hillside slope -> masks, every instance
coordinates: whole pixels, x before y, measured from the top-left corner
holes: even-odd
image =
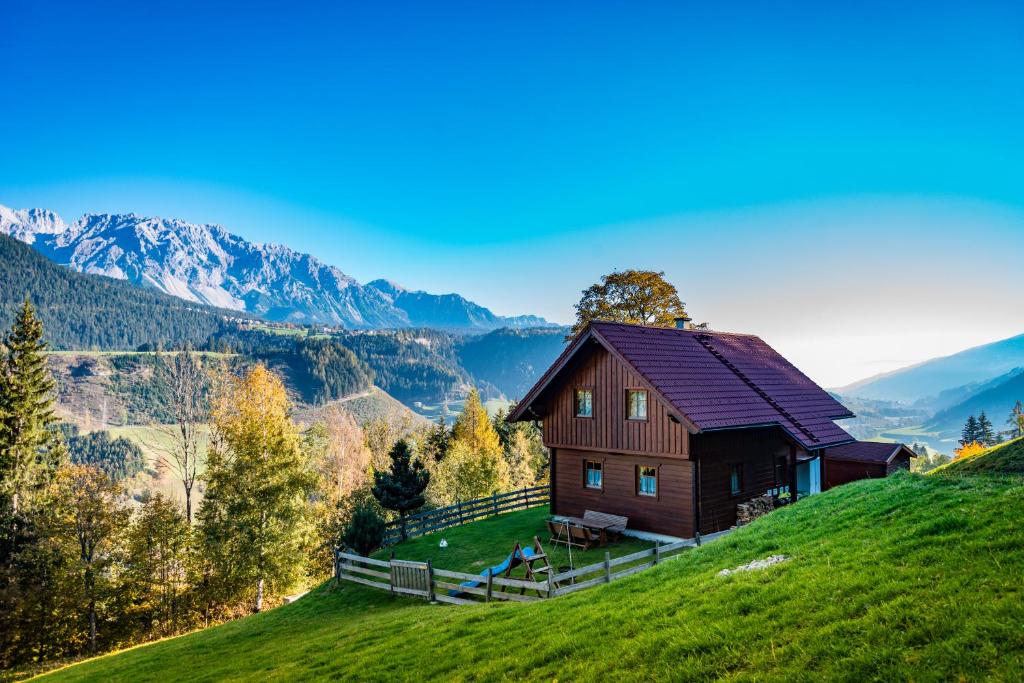
[[[9,327],[16,309],[28,295],[44,325],[48,339],[54,349],[83,349],[96,348],[130,350],[145,344],[161,344],[172,347],[187,341],[197,345],[225,328],[224,311],[191,303],[158,292],[141,290],[125,282],[95,275],[86,275],[58,266],[29,247],[6,235],[0,234],[0,326]]]
[[[349,584],[340,589],[328,584],[293,605],[201,632],[97,659],[50,674],[54,681],[243,680],[254,678],[376,680],[611,680],[728,678],[734,680],[820,679],[879,680],[1020,679],[1024,674],[1024,585],[1024,531],[1017,514],[1024,504],[1024,488],[1019,480],[952,476],[901,475],[842,486],[783,509],[727,537],[629,579],[546,602],[526,605],[498,604],[463,607],[434,606]],[[791,559],[766,570],[719,577],[717,572],[777,553]],[[460,529],[445,532],[451,545],[458,548]]]
[[[994,386],[988,387],[960,403],[936,413],[925,425],[925,430],[947,436],[958,436],[967,418],[971,415],[977,416],[984,411],[993,423],[997,430],[1003,430],[1008,428],[1006,421],[1016,401],[1024,401],[1024,371],[1018,371]]]
[[[981,474],[1003,476],[1024,476],[1024,437],[989,449],[981,453],[953,461],[933,471],[934,474]]]
[[[840,394],[874,399],[909,402],[937,395],[946,390],[988,380],[1020,367],[1024,367],[1024,334],[976,347],[945,357],[933,359],[920,364],[860,381],[835,390]]]

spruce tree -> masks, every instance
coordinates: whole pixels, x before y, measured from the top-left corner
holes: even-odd
[[[0,360],[0,486],[2,495],[16,511],[45,486],[66,455],[63,441],[55,427],[57,419],[53,411],[53,393],[56,384],[48,371],[42,325],[27,298],[23,303],[9,334],[3,342]]]
[[[979,426],[977,418],[973,415],[971,415],[966,422],[962,432],[961,438],[959,442],[960,446],[966,446],[972,443],[978,442],[979,438]]]
[[[403,540],[407,537],[405,519],[408,512],[422,507],[425,501],[423,493],[430,481],[430,474],[419,459],[414,459],[409,444],[405,439],[400,439],[392,448],[389,454],[390,460],[389,472],[375,471],[372,493],[383,508],[399,512],[401,535]]]
[[[978,440],[982,445],[989,446],[995,445],[997,441],[993,425],[983,410],[978,417]]]

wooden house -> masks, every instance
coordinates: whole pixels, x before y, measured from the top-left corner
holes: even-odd
[[[628,528],[685,537],[727,529],[735,524],[737,504],[768,493],[783,497],[820,492],[828,478],[830,452],[856,441],[833,421],[854,415],[756,336],[690,329],[681,323],[674,329],[595,321],[579,333],[510,414],[509,421],[541,421],[544,440],[551,453],[551,506],[554,515],[581,516],[587,509],[629,517]]]

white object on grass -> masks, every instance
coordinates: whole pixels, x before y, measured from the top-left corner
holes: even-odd
[[[734,569],[724,569],[718,572],[718,576],[727,576],[739,572],[764,569],[770,566],[787,560],[788,558],[783,555],[773,555],[761,560],[756,560],[748,564],[739,566]]]
[[[448,547],[448,543],[446,539],[442,538],[439,544],[439,548],[444,548]]]

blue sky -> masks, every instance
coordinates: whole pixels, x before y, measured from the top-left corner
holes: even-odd
[[[364,281],[382,276],[428,291],[457,291],[501,313],[535,312],[565,322],[581,289],[612,268],[643,267],[666,270],[696,316],[722,328],[758,332],[821,381],[834,384],[1024,330],[1024,267],[1024,9],[1017,3],[682,3],[321,3],[38,3],[7,0],[4,5],[5,54],[0,71],[8,95],[0,112],[0,203],[17,207],[46,206],[71,219],[86,211],[131,211],[219,223],[252,240],[281,242],[316,255]]]

